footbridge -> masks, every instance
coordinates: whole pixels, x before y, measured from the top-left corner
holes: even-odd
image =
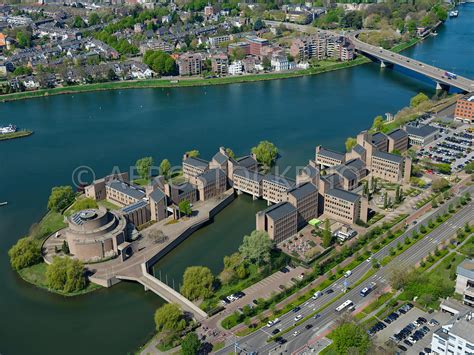
[[[450,87],[454,87],[466,92],[470,92],[474,91],[474,80],[469,79],[458,75],[450,78],[445,74],[446,70],[433,66],[429,65],[425,63],[373,45],[368,44],[358,39],[359,32],[353,32],[348,35],[358,52],[369,57],[370,58],[379,60],[382,67],[397,65],[432,79],[436,83],[437,89],[446,89]]]

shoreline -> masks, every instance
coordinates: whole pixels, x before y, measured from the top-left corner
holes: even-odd
[[[241,83],[250,83],[262,81],[288,79],[316,75],[366,64],[372,62],[366,57],[359,55],[359,57],[351,61],[345,62],[324,62],[323,66],[307,69],[275,73],[267,73],[206,79],[202,78],[169,79],[152,79],[129,81],[120,81],[79,85],[49,89],[45,89],[15,93],[0,96],[1,103],[27,99],[69,94],[115,90],[128,89],[167,88],[192,87],[223,85]],[[409,48],[423,40],[422,38],[416,38],[406,42],[401,43],[390,49],[397,53]]]

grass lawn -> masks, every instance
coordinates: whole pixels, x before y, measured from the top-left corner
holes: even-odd
[[[117,210],[121,208],[120,206],[116,205],[113,203],[109,201],[105,200],[100,200],[102,201],[98,201],[98,205],[107,208],[109,210]]]
[[[474,256],[474,236],[471,236],[465,243],[465,244],[460,247],[459,252],[463,253],[467,257],[473,258]]]
[[[66,223],[64,221],[64,216],[60,213],[53,211],[49,211],[41,220],[39,223],[32,225],[30,235],[35,239],[41,241],[53,233],[61,229],[66,227]]]
[[[149,184],[150,180],[148,179],[138,178],[140,179],[136,179],[132,181],[135,184],[139,186],[145,186]]]
[[[65,296],[76,296],[88,293],[96,290],[101,288],[101,286],[91,283],[88,284],[86,288],[78,292],[70,293],[65,293],[58,291],[49,289],[46,280],[46,276],[47,264],[43,262],[21,270],[19,272],[20,277],[27,282],[53,293],[56,293]]]

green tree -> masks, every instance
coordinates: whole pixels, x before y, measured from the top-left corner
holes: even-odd
[[[29,48],[31,45],[31,34],[24,30],[20,30],[22,31],[18,31],[16,35],[16,40],[20,48]]]
[[[185,328],[186,324],[183,313],[178,305],[171,303],[167,303],[162,306],[156,310],[154,317],[157,332],[165,332],[175,334]]]
[[[225,150],[227,155],[231,158],[235,159],[235,154],[231,148],[226,148]]]
[[[81,261],[67,257],[62,257],[54,256],[51,264],[47,266],[46,275],[46,281],[49,287],[55,290],[61,291],[66,293],[77,292],[85,288],[86,284],[86,281],[84,273],[84,266]]]
[[[155,72],[160,75],[177,75],[177,66],[174,59],[167,53],[160,50],[156,51],[148,50],[145,54],[143,59],[144,63],[148,65]]]
[[[350,152],[355,145],[357,144],[357,140],[356,139],[352,137],[348,137],[345,142],[345,147],[347,152]]]
[[[10,262],[13,269],[18,270],[31,266],[38,263],[42,260],[40,245],[38,242],[30,238],[20,238],[16,244],[12,246],[8,252],[10,258]]]
[[[17,66],[13,72],[14,75],[16,76],[31,75],[33,71],[32,68],[25,66]]]
[[[151,157],[143,157],[145,158],[138,159],[136,162],[136,168],[139,175],[142,179],[146,179],[147,181],[150,177],[150,174],[151,168],[153,165],[153,158]]]
[[[70,205],[75,199],[75,195],[71,186],[59,186],[57,187],[53,187],[50,196],[48,200],[48,209],[58,212],[62,211]]]
[[[68,243],[64,240],[61,247],[61,251],[65,254],[69,254],[70,252],[68,245]]]
[[[261,19],[257,19],[254,24],[254,30],[257,31],[261,30],[264,26],[264,24],[262,20]]]
[[[410,102],[410,106],[412,107],[416,107],[420,105],[422,103],[428,100],[429,100],[428,96],[423,93],[420,92],[420,93],[411,98]]]
[[[190,203],[188,200],[184,199],[185,200],[180,201],[178,205],[180,213],[186,215],[186,216],[190,216],[192,212],[192,208]]]
[[[276,146],[272,143],[268,141],[261,141],[257,146],[252,148],[252,153],[255,154],[257,161],[267,167],[271,167],[278,155],[278,150]]]
[[[198,150],[190,150],[192,151],[188,151],[185,153],[188,157],[193,158],[199,157],[200,153]]]
[[[338,354],[346,354],[350,353],[367,354],[369,349],[371,345],[371,342],[365,330],[357,324],[353,322],[344,322],[332,332],[332,341],[333,339],[335,349]]]
[[[161,163],[160,164],[160,174],[166,177],[168,177],[171,169],[171,165],[168,159],[163,159]]]
[[[332,245],[333,239],[332,232],[331,232],[329,219],[326,219],[324,223],[324,228],[322,232],[322,246],[326,248]]]
[[[202,299],[209,298],[213,293],[213,287],[214,277],[211,272],[209,268],[201,266],[193,266],[187,268],[184,273],[183,280],[183,284],[181,288],[181,293],[186,297],[191,300]]]
[[[201,342],[195,332],[189,332],[184,338],[181,344],[181,354],[184,355],[195,355],[199,353],[199,350],[201,346]]]
[[[250,262],[254,262],[259,266],[270,261],[270,253],[273,246],[273,242],[271,241],[267,232],[263,231],[259,231],[253,230],[250,235],[245,235],[242,243],[239,250],[244,259]]]
[[[432,186],[433,191],[438,192],[440,192],[444,190],[448,187],[449,187],[449,181],[443,178],[441,178],[433,181]]]
[[[270,70],[271,68],[271,62],[269,58],[265,56],[262,61],[262,65],[265,71],[266,70]]]
[[[84,21],[81,16],[75,16],[73,23],[73,27],[77,28],[81,28],[86,27],[86,25]]]
[[[383,116],[379,115],[375,117],[373,123],[372,128],[377,131],[382,131],[384,124]]]
[[[224,265],[224,270],[220,273],[219,278],[221,282],[225,284],[230,282],[236,279],[242,279],[246,277],[248,273],[246,268],[246,264],[241,254],[237,252],[229,256],[225,256],[223,261]]]
[[[100,23],[100,19],[99,15],[95,12],[93,12],[89,15],[88,20],[88,22],[89,26],[93,26],[98,24]]]

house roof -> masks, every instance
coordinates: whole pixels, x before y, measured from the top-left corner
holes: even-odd
[[[140,209],[148,205],[148,202],[144,200],[140,200],[138,201],[123,208],[122,207],[122,212],[127,214],[139,209]]]
[[[106,183],[110,188],[114,189],[131,197],[137,199],[141,199],[145,197],[145,192],[141,189],[135,186],[133,186],[125,182],[117,180],[112,180]]]
[[[293,187],[295,184],[295,182],[285,177],[279,175],[267,174],[266,174],[263,179],[265,181],[271,182],[277,184],[288,187]]]
[[[413,136],[424,137],[422,138],[429,136],[438,131],[438,129],[429,125],[421,125],[417,127],[409,125],[408,124],[405,128],[405,129],[408,134],[409,135]]]
[[[238,168],[234,170],[233,174],[235,175],[233,176],[238,176],[254,181],[261,182],[265,176],[257,172],[253,171],[252,171],[242,167],[238,167]]]
[[[341,189],[337,188],[332,188],[327,191],[326,194],[335,197],[349,202],[354,203],[360,198],[360,195]]]
[[[297,199],[301,199],[315,192],[317,192],[317,188],[311,183],[308,182],[294,187],[292,189],[288,190],[288,194],[290,194],[296,198]]]
[[[318,156],[320,155],[326,157],[327,157],[338,160],[344,160],[345,155],[344,154],[333,150],[327,149],[323,147],[320,147],[318,154]]]
[[[204,168],[208,167],[209,163],[208,161],[195,157],[189,157],[184,160],[183,163],[186,164],[196,167]]]
[[[165,194],[164,193],[161,189],[157,188],[149,195],[150,198],[157,202],[165,198]]]
[[[407,132],[399,128],[394,130],[389,133],[388,134],[389,137],[395,140],[399,140],[404,138],[407,137]]]
[[[243,167],[248,168],[257,164],[257,161],[250,155],[245,156],[240,158],[237,158],[236,160],[239,165]]]
[[[291,213],[296,212],[296,208],[291,204],[287,202],[280,202],[270,207],[263,211],[266,215],[274,220],[277,220],[282,218],[286,216]]]
[[[471,280],[474,280],[474,259],[466,259],[458,265],[456,270],[457,274],[461,275]]]
[[[360,155],[364,154],[366,152],[365,148],[358,144],[353,147],[353,150]]]
[[[373,153],[373,157],[377,157],[386,160],[388,160],[395,163],[400,163],[403,161],[403,157],[393,154],[377,150],[376,149]]]
[[[180,195],[193,191],[197,190],[196,189],[193,185],[188,182],[185,182],[181,184],[176,186],[177,191],[178,189],[178,194]]]
[[[383,141],[386,141],[387,139],[386,135],[380,132],[377,132],[372,135],[372,143],[377,145],[379,143]]]
[[[332,188],[334,188],[336,186],[341,184],[341,178],[339,174],[333,173],[332,174],[321,176],[320,179],[329,183],[331,187]]]
[[[228,161],[228,157],[227,156],[223,154],[219,151],[214,155],[212,159],[216,161],[220,165]]]
[[[225,177],[226,175],[223,170],[222,170],[218,168],[216,169],[211,169],[206,171],[198,176],[197,179],[202,182],[206,185],[213,183],[222,177]]]
[[[469,321],[464,318],[462,318],[454,323],[449,332],[450,333],[455,335],[459,337],[472,344],[474,343],[474,321],[472,320]]]

